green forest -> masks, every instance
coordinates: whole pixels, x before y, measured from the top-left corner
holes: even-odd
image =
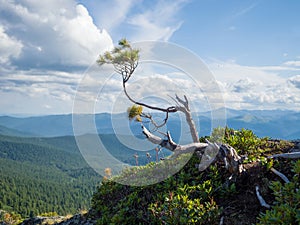
[[[61,215],[72,214],[84,209],[90,208],[90,199],[97,185],[101,181],[101,177],[88,166],[85,162],[76,146],[74,137],[44,138],[27,138],[0,136],[0,209],[18,214],[23,218],[39,215],[48,212],[55,212]]]

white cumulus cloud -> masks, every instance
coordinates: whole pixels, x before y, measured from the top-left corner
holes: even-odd
[[[263,66],[264,67],[246,66],[231,62],[225,62],[217,61],[217,62],[208,63],[211,70],[212,70],[216,78],[221,84],[225,101],[228,108],[243,109],[241,108],[254,109],[289,109],[300,110],[300,76],[285,77],[281,74],[291,73],[295,71],[293,67],[289,68],[285,67]]]
[[[98,54],[112,47],[112,40],[108,33],[104,30],[99,30],[95,25],[92,18],[89,14],[86,8],[82,5],[76,5],[74,1],[69,0],[63,1],[54,0],[40,1],[8,1],[0,0],[0,11],[4,12],[0,18],[0,23],[3,23],[7,29],[6,33],[23,43],[22,54],[13,62],[20,67],[36,67],[40,68],[44,67],[69,66],[85,66],[90,64],[94,61]]]
[[[4,64],[9,63],[10,59],[13,58],[18,58],[22,50],[23,46],[22,42],[13,37],[8,36],[5,32],[5,31],[4,27],[0,25],[0,64]]]
[[[297,88],[300,89],[300,75],[295,75],[297,76],[294,76],[288,79],[288,82],[292,84]]]
[[[259,85],[261,83],[259,82],[255,82],[248,78],[244,78],[246,79],[241,79],[237,81],[238,82],[232,84],[233,88],[233,91],[236,92],[243,92],[252,90],[254,87]]]
[[[300,61],[299,60],[295,60],[293,61],[288,61],[284,63],[284,65],[289,66],[291,66],[300,67]]]

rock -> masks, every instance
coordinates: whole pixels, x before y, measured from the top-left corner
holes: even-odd
[[[66,218],[61,216],[49,217],[41,217],[37,216],[39,217],[30,218],[25,220],[20,224],[18,225],[33,225],[50,224],[56,224],[64,220]]]
[[[86,215],[78,214],[76,215],[75,215],[69,219],[65,220],[60,223],[57,224],[61,225],[92,225],[96,224],[96,221],[89,218]]]
[[[90,218],[88,218],[86,214],[77,214],[72,217],[54,216],[56,217],[37,217],[24,220],[20,225],[55,225],[53,224],[60,225],[92,225],[96,224],[96,220],[94,220]]]
[[[295,140],[297,141],[293,141],[293,143],[294,145],[292,149],[290,149],[290,152],[299,152],[300,150],[300,140]]]

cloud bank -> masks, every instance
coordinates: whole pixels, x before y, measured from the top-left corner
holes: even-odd
[[[292,75],[286,76],[286,74],[292,74],[298,71],[298,68],[293,65],[286,67],[286,62],[281,66],[267,66],[259,67],[251,66],[253,67],[239,65],[234,62],[228,62],[217,61],[208,63],[210,68],[219,82],[219,85],[222,89],[227,107],[237,109],[283,109],[300,110],[300,75]]]
[[[1,42],[1,52],[4,57],[1,63],[11,64],[21,69],[43,68],[60,69],[73,66],[85,66],[89,65],[94,61],[98,54],[112,47],[112,40],[108,33],[104,30],[100,30],[94,25],[93,20],[89,13],[85,7],[70,0],[61,1],[57,0],[37,1],[10,1],[0,0],[0,7],[1,14],[0,18],[1,24],[0,28]]]

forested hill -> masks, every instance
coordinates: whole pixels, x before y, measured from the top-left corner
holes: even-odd
[[[46,138],[42,139],[38,138],[24,138],[18,137],[0,136],[0,209],[10,212],[14,212],[19,214],[23,217],[38,215],[45,212],[56,212],[62,215],[69,213],[74,213],[81,209],[87,209],[90,204],[90,198],[97,185],[102,178],[88,166],[82,157],[76,146],[75,139],[72,137]]]
[[[1,135],[10,136],[16,136],[25,137],[34,136],[33,134],[27,133],[20,131],[19,131],[15,129],[10,128],[0,125],[0,133]]]

